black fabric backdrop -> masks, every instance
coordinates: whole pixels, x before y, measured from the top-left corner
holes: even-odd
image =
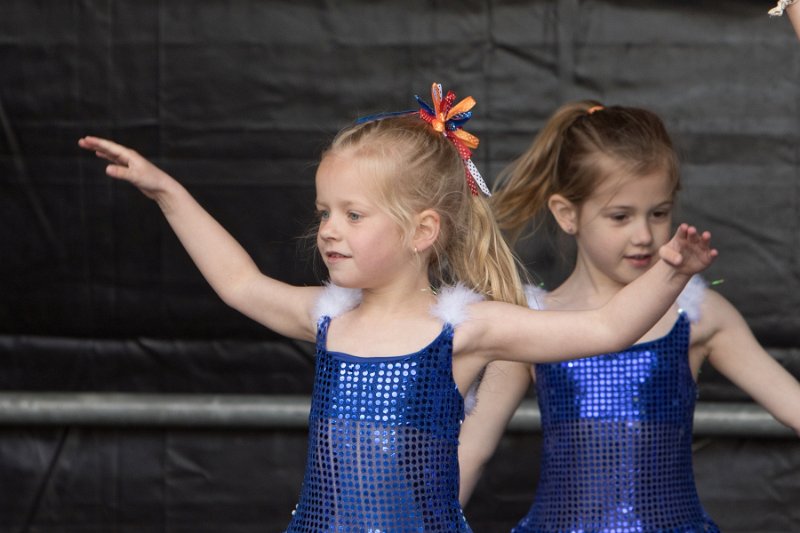
[[[134,147],[176,176],[242,242],[265,272],[293,283],[316,283],[322,276],[306,234],[312,219],[314,170],[320,151],[340,127],[362,114],[412,108],[414,93],[427,96],[432,80],[479,102],[469,129],[482,139],[474,160],[490,178],[525,147],[551,111],[567,100],[592,96],[605,102],[648,107],[663,116],[682,155],[684,184],[679,218],[712,230],[722,256],[707,276],[725,281],[717,288],[740,309],[765,347],[800,376],[800,187],[798,161],[800,47],[787,21],[765,16],[771,3],[753,0],[611,1],[454,1],[423,2],[200,0],[0,0],[0,370],[2,390],[309,394],[313,367],[310,346],[281,338],[223,306],[199,275],[153,204],[130,187],[105,178],[103,164],[76,148],[79,135],[106,135]],[[0,532],[234,532],[281,531],[293,507],[304,467],[305,433],[285,430],[212,430],[0,427]],[[726,532],[800,531],[800,451],[797,441],[744,438],[697,439],[695,465],[701,499]],[[537,474],[537,435],[508,434],[467,512],[475,531],[506,531],[528,509]],[[521,245],[526,263],[552,287],[564,273],[547,239]],[[709,368],[701,374],[701,400],[742,400],[746,397]]]

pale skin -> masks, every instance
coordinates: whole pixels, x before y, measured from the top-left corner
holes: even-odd
[[[316,177],[316,203],[320,218],[317,243],[333,284],[362,290],[362,301],[356,308],[336,318],[330,325],[327,348],[363,357],[397,355],[415,352],[432,341],[443,325],[428,311],[435,298],[428,289],[427,261],[432,245],[439,235],[439,215],[430,209],[417,213],[408,240],[375,200],[370,177],[352,153],[328,154],[320,163]],[[710,247],[710,235],[683,224],[669,242],[658,251],[662,258],[642,277],[599,309],[570,312],[537,312],[511,304],[483,301],[468,306],[469,319],[456,329],[453,350],[453,372],[456,385],[463,394],[485,365],[499,357],[528,363],[559,360],[597,352],[620,349],[641,336],[667,309],[691,276],[707,267],[718,253]],[[236,240],[213,219],[178,182],[135,151],[105,139],[86,137],[79,140],[79,146],[110,162],[105,171],[111,177],[129,182],[158,204],[171,227],[207,281],[225,303],[274,331],[289,338],[313,341],[317,332],[312,310],[322,288],[293,286],[264,275]]]
[[[788,16],[794,30],[800,40],[800,6],[796,3],[789,6],[785,11]]]
[[[558,194],[550,198],[548,206],[562,230],[575,237],[577,246],[576,264],[569,277],[540,303],[545,309],[569,311],[600,308],[626,287],[647,274],[656,260],[655,252],[669,237],[674,194],[665,175],[655,173],[649,176],[626,178],[601,184],[583,205],[575,205]],[[714,367],[759,403],[779,421],[800,434],[800,384],[761,347],[739,312],[722,296],[713,290],[707,290],[701,305],[699,321],[691,325],[688,359],[695,380],[704,361],[708,360]],[[462,425],[460,441],[461,488],[460,497],[463,506],[468,501],[486,462],[490,459],[506,425],[531,383],[532,369],[528,364],[492,363],[479,390],[477,407]],[[637,342],[664,337],[677,321],[678,304],[674,304]]]

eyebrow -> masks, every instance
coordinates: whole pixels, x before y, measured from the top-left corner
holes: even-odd
[[[632,206],[628,204],[608,204],[604,207],[614,208],[614,207],[618,208],[622,207],[626,208],[630,208]],[[655,204],[655,207],[670,205],[674,204],[674,200],[665,200],[657,204]]]
[[[361,211],[365,211],[369,210],[373,208],[373,206],[360,202],[356,201],[348,201],[341,203],[335,202],[331,204],[331,203],[322,202],[321,200],[315,198],[315,206],[318,207],[324,206],[325,207],[329,207],[338,206],[346,210],[349,209],[355,209]]]

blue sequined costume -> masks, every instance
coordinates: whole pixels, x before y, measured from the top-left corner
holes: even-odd
[[[695,277],[679,300],[681,311],[671,331],[665,337],[635,345],[627,350],[573,361],[535,366],[537,394],[542,417],[543,445],[540,478],[531,510],[511,532],[516,533],[607,532],[623,533],[646,532],[719,532],[718,528],[705,513],[700,503],[694,481],[691,451],[693,415],[697,390],[688,362],[690,323],[689,316],[699,310],[699,295],[704,289],[703,281]]]
[[[458,500],[458,434],[464,411],[462,398],[452,378],[452,347],[454,324],[445,320],[441,332],[428,346],[413,354],[388,357],[358,357],[326,350],[328,325],[338,311],[324,311],[318,320],[316,348],[316,372],[309,423],[308,457],[300,499],[286,533],[351,532],[355,533],[470,532]],[[330,286],[322,297],[348,290]]]

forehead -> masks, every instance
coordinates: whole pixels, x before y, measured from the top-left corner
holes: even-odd
[[[624,174],[626,173],[610,175],[600,183],[587,200],[589,202],[613,205],[624,204],[657,204],[673,200],[674,187],[667,172],[659,170],[651,173],[640,175]]]
[[[666,161],[659,165],[655,160],[648,163],[635,160],[629,160],[625,157],[619,158],[603,154],[595,157],[593,162],[597,168],[600,178],[589,196],[591,198],[603,197],[607,198],[618,195],[646,192],[660,196],[674,196],[677,184],[673,177],[672,170]]]
[[[346,152],[347,153],[330,153],[323,157],[317,169],[315,181],[318,193],[322,190],[327,192],[340,191],[346,191],[350,193],[359,192],[366,194],[374,192],[377,179],[374,173],[362,158]]]

